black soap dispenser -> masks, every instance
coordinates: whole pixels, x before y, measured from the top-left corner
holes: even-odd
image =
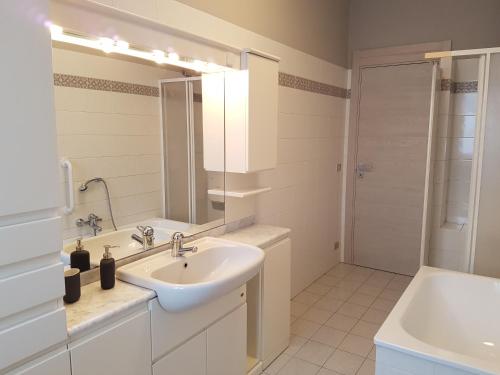
[[[70,260],[71,268],[78,268],[82,272],[90,270],[90,253],[84,249],[81,238],[78,238],[75,250],[70,255]]]
[[[114,288],[115,282],[115,260],[109,250],[111,248],[115,248],[120,246],[104,245],[105,253],[104,251],[103,257],[100,262],[100,272],[101,288],[105,290]]]

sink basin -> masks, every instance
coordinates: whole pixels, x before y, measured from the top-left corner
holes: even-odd
[[[115,259],[121,259],[139,253],[143,250],[143,246],[139,243],[131,238],[132,233],[139,234],[139,231],[135,228],[126,228],[102,234],[95,237],[85,238],[82,241],[85,250],[89,251],[91,267],[98,266],[102,257],[104,250],[103,245],[121,246],[111,250],[112,254]],[[155,232],[155,246],[159,246],[170,241],[171,232],[161,228],[153,227]],[[66,265],[70,265],[70,254],[75,250],[76,242],[72,242],[63,246],[63,251],[61,254],[62,262]]]
[[[117,269],[117,277],[121,280],[143,287],[154,290],[157,294],[160,304],[165,310],[175,312],[191,309],[230,292],[244,284],[259,272],[264,259],[264,252],[257,247],[210,237],[206,237],[189,243],[189,246],[198,246],[198,253],[188,253],[181,257],[172,257],[169,250],[132,263]]]

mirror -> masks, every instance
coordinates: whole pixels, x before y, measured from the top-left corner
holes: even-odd
[[[210,189],[224,190],[224,110],[223,73],[214,81],[209,73],[202,76],[197,72],[165,64],[161,65],[141,59],[53,41],[53,52],[57,145],[62,164],[61,179],[64,250],[62,257],[65,264],[70,264],[70,253],[76,249],[76,238],[82,238],[83,248],[90,252],[91,268],[99,265],[105,245],[120,246],[113,249],[113,257],[118,260],[167,243],[174,231],[181,231],[187,234],[195,234],[224,224],[225,206],[224,195],[207,194]],[[221,150],[215,155],[208,155],[210,150]],[[154,228],[152,236],[148,227]]]

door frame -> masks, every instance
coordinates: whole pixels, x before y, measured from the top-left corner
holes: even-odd
[[[359,120],[359,109],[361,77],[361,69],[370,67],[429,62],[425,57],[425,53],[433,51],[447,51],[451,50],[451,40],[444,41],[374,49],[358,50],[353,52],[353,62],[351,76],[351,94],[346,132],[347,138],[347,150],[345,164],[346,168],[344,169],[346,174],[344,203],[344,212],[343,251],[342,258],[345,263],[354,263],[354,253],[353,249],[354,237],[354,214],[356,167],[357,144]]]

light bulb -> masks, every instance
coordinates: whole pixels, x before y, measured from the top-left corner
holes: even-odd
[[[50,29],[51,35],[52,37],[59,36],[63,34],[63,28],[60,26],[54,24],[50,24],[49,29]]]
[[[120,41],[116,41],[116,46],[120,51],[124,51],[129,49],[129,43],[125,41],[119,40]]]
[[[103,52],[108,53],[112,52],[114,46],[114,42],[112,39],[103,37],[99,39],[99,43],[101,48]]]
[[[168,59],[172,61],[177,61],[181,58],[180,57],[177,53],[173,52],[172,52],[168,54]]]
[[[160,50],[153,50],[152,53],[153,55],[153,59],[156,63],[161,64],[165,63],[166,58],[164,52]]]

